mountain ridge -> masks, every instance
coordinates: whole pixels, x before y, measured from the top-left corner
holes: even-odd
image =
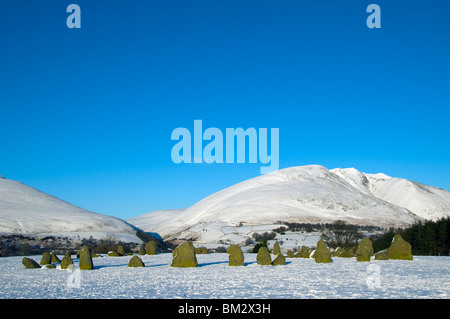
[[[242,222],[249,224],[275,223],[277,221],[317,223],[330,223],[337,220],[344,220],[353,224],[384,227],[405,227],[419,220],[434,219],[450,213],[450,193],[438,188],[421,184],[420,188],[408,180],[391,177],[382,173],[374,174],[364,174],[354,168],[346,169],[339,168],[330,170],[320,165],[307,165],[287,168],[241,182],[210,195],[192,206],[183,210],[169,210],[152,212],[128,219],[129,222],[144,230],[158,233],[164,238],[169,239],[177,237],[200,237],[206,233],[200,230],[200,224],[205,229],[216,222],[218,228],[228,225],[236,225]],[[410,205],[398,206],[395,202],[406,203],[415,196],[419,198]],[[404,186],[408,186],[414,193],[403,190],[404,195],[399,197]],[[425,208],[432,202],[431,198],[437,202],[432,209]],[[389,197],[389,191],[395,193],[398,197]],[[413,212],[410,208],[414,208],[418,213]],[[428,193],[434,195],[426,197]]]
[[[119,218],[89,211],[71,204],[65,201],[19,182],[2,177],[0,180],[0,232],[4,233],[25,234],[31,234],[35,235],[44,234],[66,237],[79,237],[88,238],[91,236],[96,239],[102,239],[107,236],[128,242],[142,242],[136,235],[136,227]]]

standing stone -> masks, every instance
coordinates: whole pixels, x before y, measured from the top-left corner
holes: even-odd
[[[157,250],[156,243],[154,241],[150,241],[146,243],[145,248],[146,254],[151,255],[155,255],[157,254]]]
[[[397,234],[394,238],[393,241],[387,251],[389,259],[414,260],[413,259],[413,258],[411,250],[411,245],[402,238],[401,235]]]
[[[368,238],[364,238],[359,244],[356,253],[356,260],[359,261],[370,261],[371,257],[374,253],[372,243],[370,239]]]
[[[303,245],[300,250],[299,255],[300,258],[309,258],[310,256],[310,251]]]
[[[129,262],[128,267],[145,267],[145,265],[141,259],[136,255],[132,257]]]
[[[30,258],[24,257],[22,260],[22,264],[28,269],[37,268],[41,268],[41,267],[37,262]]]
[[[286,264],[286,260],[283,254],[281,253],[279,253],[272,263],[273,266],[280,265],[284,265]]]
[[[339,256],[342,252],[343,251],[341,247],[339,245],[335,250],[332,255],[334,257],[339,257]]]
[[[270,253],[267,247],[261,247],[258,252],[257,255],[257,263],[260,265],[271,265],[272,260],[271,259]]]
[[[52,263],[51,262],[51,257],[50,253],[46,252],[45,251],[41,259],[40,264],[40,265],[44,265]]]
[[[50,253],[51,257],[51,263],[60,263],[61,261],[57,256],[57,255],[52,252]]]
[[[120,256],[125,256],[126,254],[124,250],[124,247],[122,245],[118,245],[117,252]]]
[[[89,247],[86,245],[84,245],[82,249],[79,251],[80,255],[79,260],[79,269],[82,270],[91,270],[95,267],[93,267],[92,256]]]
[[[314,256],[316,263],[330,263],[332,262],[331,258],[331,254],[330,251],[322,239],[320,239],[317,244],[317,247]]]
[[[56,266],[52,264],[46,264],[48,265],[44,265],[42,268],[52,269],[56,268]]]
[[[192,243],[193,242],[188,241],[180,245],[174,250],[173,255],[173,260],[171,266],[174,267],[198,267],[198,264],[195,253],[195,249]]]
[[[202,246],[203,247],[196,247],[195,249],[195,253],[198,254],[208,254],[208,252],[207,248]]]
[[[72,265],[73,263],[73,261],[71,257],[70,253],[66,253],[61,261],[61,269],[67,269],[69,265]]]
[[[280,247],[278,243],[275,243],[273,246],[273,253],[274,255],[278,255],[282,252],[281,251]]]
[[[119,257],[121,256],[118,252],[114,251],[109,251],[107,255],[110,257]]]
[[[229,259],[229,266],[243,266],[244,264],[244,257],[243,253],[241,249],[238,245],[233,245],[233,248],[229,249],[230,252],[228,253],[230,254]]]
[[[227,250],[227,254],[232,254],[230,253],[234,250],[233,249],[239,248],[240,249],[239,245],[235,244],[231,244],[228,248]]]
[[[350,248],[347,250],[345,250],[343,249],[339,256],[339,257],[344,258],[350,258],[355,257],[355,255],[352,249]]]
[[[389,254],[388,256],[387,250],[383,250],[378,252],[375,254],[375,259],[378,260],[388,260],[389,258]]]

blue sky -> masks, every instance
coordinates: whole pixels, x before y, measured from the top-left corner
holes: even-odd
[[[280,168],[317,163],[328,168],[353,167],[367,173],[382,172],[450,190],[449,110],[450,104],[450,1],[333,1],[189,0],[109,1],[3,0],[0,9],[0,175],[19,181],[89,210],[127,219],[153,210],[186,207],[219,190],[259,174],[261,164],[174,164],[171,159],[171,132],[179,126],[193,130],[194,119],[202,119],[204,128],[280,128]],[[381,30],[366,27],[367,7],[372,2],[381,7]],[[81,7],[81,29],[68,29],[66,8],[72,2]]]

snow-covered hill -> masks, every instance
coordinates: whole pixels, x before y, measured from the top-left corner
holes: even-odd
[[[58,236],[88,238],[91,236],[97,239],[105,238],[106,236],[127,242],[142,242],[136,235],[136,231],[133,226],[118,218],[91,212],[75,206],[16,181],[0,177],[0,232],[5,233],[33,234],[54,235]]]
[[[450,192],[440,188],[426,185],[416,182],[401,178],[390,177],[382,173],[376,174],[365,174],[360,172],[353,168],[343,169],[338,168],[330,171],[343,178],[353,186],[364,193],[371,194],[383,200],[401,207],[404,207],[420,217],[430,220],[436,220],[450,215]]]
[[[422,219],[433,219],[450,215],[450,193],[441,189],[401,179],[392,178],[382,174],[365,174],[353,169],[338,169],[330,170],[318,165],[310,165],[284,169],[244,181],[211,195],[185,210],[174,210],[153,212],[127,220],[145,231],[158,233],[165,238],[188,238],[195,237],[204,242],[229,234],[223,231],[231,226],[266,225],[279,221],[309,223],[331,223],[337,220],[344,220],[353,224],[387,227],[403,227]],[[235,234],[241,230],[234,229]]]

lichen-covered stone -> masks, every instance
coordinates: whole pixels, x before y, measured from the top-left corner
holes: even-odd
[[[73,261],[70,254],[68,253],[66,253],[61,261],[61,269],[67,269],[69,265],[73,264]]]
[[[229,266],[243,266],[244,264],[244,257],[243,253],[241,249],[238,245],[233,245],[233,247],[231,248],[229,248]]]
[[[314,258],[317,264],[318,263],[330,263],[332,262],[331,257],[331,253],[330,251],[322,239],[320,239],[317,244],[317,246],[316,250],[314,254]]]
[[[150,241],[146,243],[145,248],[146,254],[151,255],[156,255],[157,253],[157,247],[155,242],[151,240]]]
[[[93,263],[92,260],[92,256],[89,247],[86,245],[84,245],[82,249],[79,252],[80,255],[79,260],[79,269],[82,270],[90,270],[94,269]]]
[[[57,255],[52,252],[50,253],[51,259],[51,263],[60,263],[61,261],[57,256]]]
[[[370,261],[371,257],[374,253],[373,249],[372,242],[369,238],[363,238],[365,239],[361,240],[358,246],[356,253],[356,260],[359,261]]]
[[[50,253],[46,252],[45,251],[41,259],[40,264],[41,265],[51,264],[51,257]]]
[[[109,257],[119,257],[121,256],[118,252],[114,251],[109,251],[108,254]]]
[[[310,251],[303,245],[300,250],[299,255],[300,258],[309,258],[310,256]]]
[[[195,253],[198,254],[208,254],[208,251],[206,247],[196,247],[195,249]]]
[[[286,260],[284,255],[281,253],[280,252],[274,260],[273,260],[272,264],[273,266],[280,265],[284,265],[286,264]]]
[[[278,255],[282,252],[281,251],[280,247],[278,243],[275,243],[273,246],[273,252],[272,250],[273,255]]]
[[[395,235],[393,240],[390,246],[387,250],[387,253],[389,257],[389,259],[412,260],[413,260],[413,258],[411,250],[411,245],[402,238],[401,235],[397,234],[398,235]]]
[[[180,245],[174,250],[173,255],[173,260],[171,266],[174,267],[196,267],[199,265],[198,264],[195,253],[195,249],[191,241],[184,243]]]
[[[125,256],[126,254],[123,246],[122,245],[118,245],[117,252],[120,256]]]
[[[271,265],[272,260],[271,259],[270,253],[267,247],[261,247],[258,252],[257,255],[257,263],[260,265]]]
[[[339,245],[334,251],[332,254],[333,257],[339,257],[340,253],[341,254],[343,250]]]
[[[232,244],[228,247],[227,252],[227,254],[231,254],[232,250],[237,248],[240,249],[239,245],[233,244]]]
[[[378,260],[388,260],[389,258],[389,254],[388,256],[387,250],[383,250],[378,252],[375,254],[375,259]]]
[[[30,269],[37,268],[41,268],[41,267],[37,262],[30,258],[26,257],[25,256],[22,260],[22,264],[26,267],[24,268]]]
[[[344,258],[350,258],[355,257],[355,255],[352,249],[345,250],[343,249],[340,255],[339,256],[339,257]]]
[[[145,265],[141,259],[136,255],[132,257],[129,262],[128,267],[145,267]]]

